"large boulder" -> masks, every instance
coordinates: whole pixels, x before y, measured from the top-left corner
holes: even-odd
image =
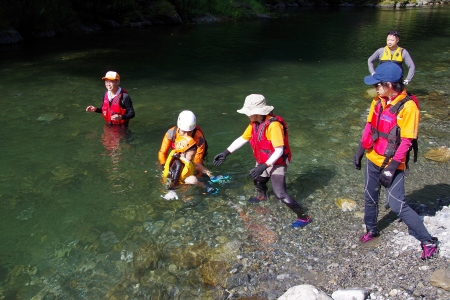
[[[2,29],[4,30],[0,30],[0,44],[4,45],[11,44],[15,44],[20,42],[23,41],[23,37],[21,36],[19,32],[18,32],[14,29]]]

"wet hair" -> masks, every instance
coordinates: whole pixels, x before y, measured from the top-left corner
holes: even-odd
[[[400,37],[398,31],[394,30],[392,30],[388,32],[387,35],[387,36],[392,35],[398,38]]]

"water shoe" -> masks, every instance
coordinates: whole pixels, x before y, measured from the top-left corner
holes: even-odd
[[[432,258],[432,257],[438,253],[438,240],[436,237],[432,237],[430,241],[422,242],[421,245],[423,252],[422,250],[422,254],[421,259],[424,260]]]
[[[219,189],[217,188],[211,187],[207,187],[205,190],[206,193],[215,195],[218,194]]]
[[[262,201],[266,200],[266,197],[261,197],[253,196],[249,198],[248,202],[253,203],[258,203]]]
[[[310,217],[309,216],[305,219],[302,219],[298,218],[294,223],[293,221],[292,226],[293,228],[298,227],[303,227],[307,225],[312,221]]]
[[[211,176],[210,178],[210,182],[215,183],[222,183],[231,181],[231,177],[227,175],[219,175],[217,176]]]
[[[378,231],[374,232],[369,231],[364,235],[360,236],[360,238],[359,238],[362,243],[366,243],[366,242],[370,241],[379,236],[379,232]]]

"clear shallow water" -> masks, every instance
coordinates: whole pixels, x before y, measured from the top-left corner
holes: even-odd
[[[421,152],[436,146],[448,146],[448,95],[450,91],[450,23],[448,6],[402,10],[310,10],[291,13],[286,19],[177,27],[161,27],[96,35],[47,40],[16,46],[1,48],[0,70],[4,125],[0,128],[2,156],[0,179],[0,232],[2,239],[0,247],[0,295],[8,297],[19,294],[26,300],[35,296],[56,295],[75,298],[103,297],[131,268],[123,256],[153,239],[166,252],[205,240],[212,247],[219,245],[222,237],[232,240],[246,239],[245,231],[227,201],[237,203],[252,192],[252,182],[245,176],[254,163],[248,146],[231,156],[220,169],[209,166],[215,174],[224,173],[234,176],[233,182],[220,188],[219,197],[206,197],[195,189],[188,190],[191,202],[169,202],[159,197],[162,193],[156,162],[157,152],[165,130],[174,124],[180,110],[189,109],[195,112],[208,140],[210,159],[243,132],[249,119],[237,113],[248,93],[262,93],[288,123],[294,156],[288,175],[288,191],[307,207],[315,218],[320,218],[317,208],[326,206],[331,199],[342,197],[359,199],[363,174],[356,174],[350,163],[370,100],[362,78],[368,74],[366,60],[378,48],[384,45],[386,31],[396,27],[401,33],[400,45],[408,49],[416,64],[417,71],[409,90],[425,99],[422,108],[424,115],[421,131]],[[105,129],[100,114],[88,114],[84,110],[87,105],[100,105],[104,87],[101,78],[107,70],[117,70],[122,76],[121,86],[128,90],[133,101],[137,117],[130,122],[130,134],[117,143]],[[422,158],[417,171],[436,174],[415,185],[449,184],[448,166],[428,164]],[[171,296],[194,285],[186,284],[176,271]],[[162,255],[157,270],[167,273],[172,257]],[[285,216],[293,218],[287,210]],[[293,220],[283,220],[287,225]]]

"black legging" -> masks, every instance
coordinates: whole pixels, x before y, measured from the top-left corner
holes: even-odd
[[[276,197],[294,212],[297,216],[297,218],[305,219],[307,215],[299,204],[287,194],[286,189],[285,175],[280,175],[272,174],[271,177],[258,177],[254,182],[256,188],[265,192],[267,191],[267,182],[271,179],[272,187],[273,191]]]

